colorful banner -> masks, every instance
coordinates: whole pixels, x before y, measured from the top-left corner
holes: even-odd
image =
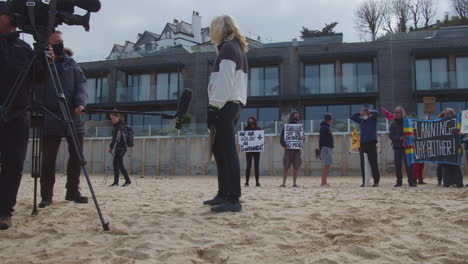
[[[454,115],[456,116],[432,120],[404,119],[404,134],[406,138],[406,157],[409,164],[424,162],[433,163],[439,163],[457,165],[461,165],[462,157],[462,152],[460,130],[461,125],[460,120],[461,115]]]
[[[360,143],[360,135],[357,127],[352,131],[351,136],[351,146],[350,153],[359,153]]]

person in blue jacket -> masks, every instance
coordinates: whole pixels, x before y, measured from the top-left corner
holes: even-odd
[[[374,183],[373,187],[378,187],[380,180],[380,174],[378,165],[377,142],[377,125],[379,112],[375,110],[369,110],[369,106],[364,105],[359,113],[353,115],[349,118],[360,125],[360,133],[361,151],[367,154],[369,162],[371,167]]]

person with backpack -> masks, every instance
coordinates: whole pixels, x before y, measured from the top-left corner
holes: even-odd
[[[112,141],[109,147],[109,153],[113,154],[114,182],[109,187],[118,186],[119,178],[120,171],[124,176],[125,182],[122,186],[123,187],[130,185],[131,183],[127,170],[125,169],[123,159],[128,147],[133,147],[133,132],[132,128],[125,124],[122,116],[118,113],[111,113],[110,116],[111,121],[113,124]]]

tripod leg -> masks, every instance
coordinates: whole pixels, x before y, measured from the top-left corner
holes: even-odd
[[[40,151],[38,148],[38,137],[37,128],[33,127],[32,130],[33,137],[32,138],[32,160],[31,158],[32,163],[31,168],[31,174],[34,179],[34,189],[33,210],[31,214],[32,216],[36,216],[38,215],[37,204],[37,179],[39,175],[37,170],[39,158],[38,160],[38,151]]]
[[[104,231],[109,231],[109,223],[104,220],[101,210],[94,191],[90,178],[87,171],[86,164],[83,154],[80,150],[78,141],[78,137],[75,129],[70,111],[63,90],[57,71],[56,64],[52,63],[54,70],[53,72],[52,69],[46,58],[47,67],[51,80],[56,92],[56,94],[58,97],[59,106],[65,122],[66,122],[68,131],[70,132],[73,146],[74,150],[79,158],[81,167],[82,169],[94,202],[102,227]]]

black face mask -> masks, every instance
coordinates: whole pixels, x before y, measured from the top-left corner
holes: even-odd
[[[53,43],[52,47],[54,54],[59,55],[59,56],[63,54],[64,48],[64,46],[63,41],[62,43],[54,44]]]

